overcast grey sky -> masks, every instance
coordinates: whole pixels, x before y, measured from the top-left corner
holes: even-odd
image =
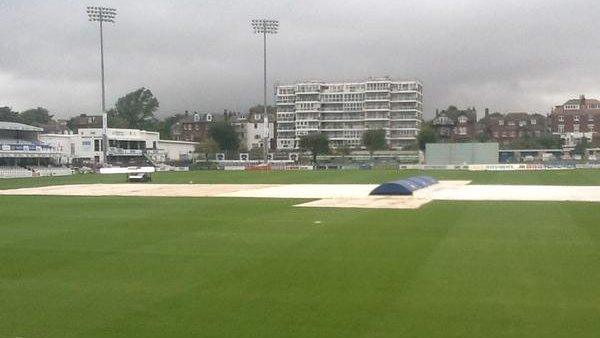
[[[289,0],[267,1],[195,0],[77,1],[0,0],[0,13],[3,23],[0,32],[0,106],[8,105],[18,110],[39,106],[47,107],[59,117],[98,112],[100,104],[98,26],[86,20],[86,5],[112,6],[118,9],[117,23],[105,29],[107,104],[112,107],[117,97],[141,86],[149,87],[160,101],[160,116],[188,110],[220,112],[224,109],[243,110],[262,101],[262,39],[252,34],[249,23],[252,18],[268,17],[280,20],[280,33],[269,39],[269,84],[315,79],[333,81],[389,75],[397,79],[420,79],[424,84],[425,115],[430,117],[434,110],[451,104],[477,107],[481,114],[485,106],[495,111],[526,111],[547,113],[551,107],[580,94],[600,98],[600,16],[600,2],[592,0],[555,1],[551,0],[392,0]]]

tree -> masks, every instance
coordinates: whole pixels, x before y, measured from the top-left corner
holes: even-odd
[[[263,114],[264,112],[264,106],[262,105],[256,105],[254,106],[249,108],[249,113],[252,114]],[[268,105],[267,108],[267,113],[270,114],[276,114],[277,109],[275,108],[277,107],[273,106]]]
[[[219,150],[219,145],[214,139],[210,138],[206,138],[203,140],[196,146],[195,151],[196,153],[200,153],[205,155],[205,159],[207,163],[211,154],[216,154]]]
[[[150,90],[142,87],[118,99],[114,110],[116,115],[112,118],[118,117],[127,122],[127,128],[144,129],[153,118],[154,120],[154,112],[159,108],[159,103]]]
[[[220,121],[212,124],[208,130],[208,134],[212,139],[218,143],[220,150],[227,151],[235,151],[239,148],[240,142],[239,136],[235,128],[232,124],[227,121]]]
[[[352,150],[348,145],[344,144],[336,149],[336,154],[341,156],[342,157],[341,161],[344,162],[345,162],[347,156],[351,154]]]
[[[428,143],[433,143],[437,142],[437,135],[433,127],[428,123],[423,123],[420,131],[417,137],[417,142],[420,150],[425,150],[427,142]]]
[[[562,147],[562,140],[558,137],[549,135],[538,137],[527,135],[523,135],[506,145],[505,148],[510,149],[557,149]]]
[[[477,134],[476,138],[474,139],[478,142],[483,143],[491,141],[489,136],[491,134],[486,130]]]
[[[20,122],[18,113],[14,111],[9,107],[0,107],[0,121],[9,122]]]
[[[310,151],[312,156],[312,163],[317,164],[317,155],[329,153],[329,140],[326,134],[320,133],[312,133],[300,137],[299,148],[304,151]]]
[[[175,114],[177,115],[170,116],[161,121],[158,121],[156,129],[160,133],[161,139],[172,139],[172,127],[180,120],[185,116],[182,114]]]
[[[385,136],[386,136],[385,130],[381,129],[377,129],[375,130],[368,130],[363,133],[362,142],[369,152],[371,158],[372,160],[373,154],[376,150],[383,150],[387,148]]]
[[[548,135],[538,138],[538,140],[539,148],[546,149],[558,149],[562,148],[563,144],[563,140],[558,136],[554,135]]]
[[[33,125],[41,125],[46,124],[52,121],[53,116],[49,114],[49,112],[47,109],[40,107],[34,109],[30,109],[22,112],[19,115],[19,119],[21,123]]]
[[[126,120],[121,116],[119,115],[115,109],[112,109],[107,112],[108,126],[110,128],[129,128],[129,124],[127,120]]]
[[[587,138],[583,137],[580,142],[576,145],[573,151],[574,154],[579,155],[580,155],[585,158],[587,154],[587,150],[589,146]]]

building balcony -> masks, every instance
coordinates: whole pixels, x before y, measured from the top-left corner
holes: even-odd
[[[390,101],[390,97],[383,97],[379,98],[365,98],[364,102],[388,102]]]
[[[324,122],[352,122],[365,120],[361,117],[355,118],[334,118],[326,117],[328,118],[323,118],[319,121]]]
[[[316,95],[320,94],[320,91],[318,90],[309,90],[305,91],[297,91],[296,90],[295,95]]]
[[[390,108],[390,112],[420,112],[420,110],[419,109],[412,107],[414,108],[402,107],[403,108],[397,107],[393,107],[395,108]]]
[[[314,125],[316,126],[302,126],[299,128],[298,126],[295,130],[296,132],[301,131],[311,131],[318,130],[320,129],[318,125]]]
[[[309,113],[318,113],[321,111],[317,108],[315,109],[298,109],[296,110],[296,114]]]
[[[61,153],[48,145],[32,144],[15,144],[5,143],[0,145],[0,154],[2,157],[15,158],[46,158],[52,155],[56,155]]]
[[[365,116],[364,119],[366,121],[387,121],[390,119],[386,116]]]
[[[389,111],[390,109],[390,107],[388,106],[383,106],[369,107],[367,106],[362,109],[365,111]]]
[[[390,92],[390,88],[366,88],[365,91],[365,93],[378,92],[384,92],[388,93]]]
[[[34,144],[12,143],[0,143],[0,151],[5,152],[12,152],[16,151],[21,152],[49,152],[47,153],[53,152],[53,148],[48,145]]]
[[[390,121],[413,121],[417,122],[418,121],[422,121],[419,118],[415,117],[390,117]]]
[[[107,155],[114,156],[142,156],[144,151],[145,150],[139,149],[126,149],[113,147],[109,147],[107,150]]]
[[[339,137],[330,137],[329,140],[360,140],[363,138],[360,136],[343,136]]]
[[[366,129],[362,128],[343,128],[327,127],[323,127],[319,130],[324,131],[331,132],[356,131],[363,131]]]
[[[391,127],[391,126],[386,129],[391,130],[407,130],[418,131],[421,129],[417,127],[416,126],[406,127],[395,126]]]
[[[416,99],[394,99],[389,101],[391,101],[391,103],[422,103],[422,102]]]

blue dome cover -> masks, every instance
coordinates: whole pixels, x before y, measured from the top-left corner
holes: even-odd
[[[414,191],[428,187],[439,182],[435,178],[428,176],[420,176],[418,177],[413,177],[402,180],[395,181],[382,184],[369,193],[371,195],[412,195]]]

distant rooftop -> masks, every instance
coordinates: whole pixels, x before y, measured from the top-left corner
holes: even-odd
[[[33,126],[14,122],[8,122],[0,121],[0,130],[7,130],[24,131],[39,132],[43,131],[43,129],[38,127]]]
[[[583,95],[579,97],[581,98],[575,99],[571,99],[565,102],[563,105],[577,105],[582,104],[582,101],[585,101],[585,104],[600,104],[600,101],[596,99],[588,99]]]

